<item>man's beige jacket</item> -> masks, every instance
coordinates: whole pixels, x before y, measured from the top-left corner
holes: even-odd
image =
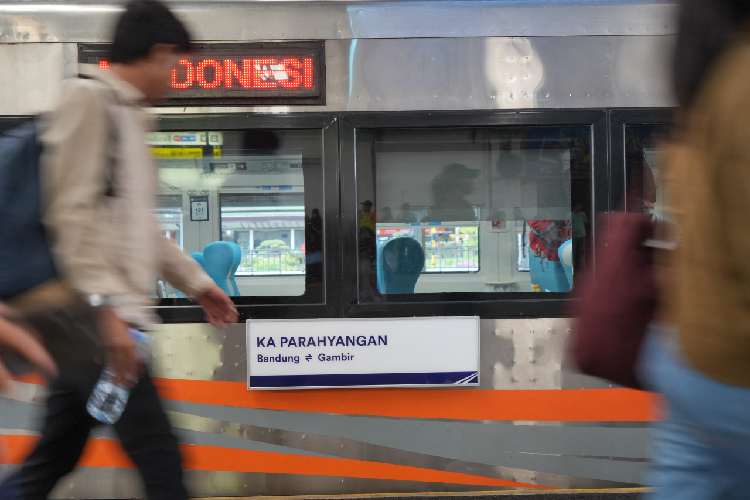
[[[198,296],[214,283],[191,257],[186,255],[160,232],[157,220],[151,210],[155,206],[158,187],[158,169],[144,142],[152,120],[145,110],[144,94],[111,72],[93,67],[84,71],[92,79],[78,79],[70,86],[56,110],[51,114],[47,127],[42,135],[43,153],[41,161],[45,224],[49,232],[58,270],[73,289],[85,294],[106,294],[115,298],[118,317],[135,325],[145,327],[159,321],[152,308],[157,276],[166,280],[190,296]],[[114,197],[105,196],[108,158],[114,158]]]

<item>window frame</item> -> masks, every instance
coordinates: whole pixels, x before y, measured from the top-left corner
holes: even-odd
[[[592,109],[556,109],[509,111],[383,112],[262,114],[229,112],[217,114],[163,114],[156,117],[160,129],[190,129],[195,127],[231,130],[246,128],[285,129],[321,129],[323,145],[323,181],[325,240],[324,260],[323,299],[320,303],[308,304],[294,302],[299,297],[244,297],[237,301],[241,321],[250,318],[380,317],[452,315],[477,315],[483,318],[563,317],[572,300],[567,294],[537,294],[488,292],[469,297],[465,294],[446,293],[392,296],[384,303],[357,303],[358,275],[350,271],[358,269],[356,257],[357,211],[355,137],[357,128],[376,128],[588,125],[592,127],[592,214],[620,210],[626,187],[625,162],[625,126],[630,125],[669,124],[674,112],[673,108],[597,108]],[[166,298],[156,309],[164,321],[170,323],[205,322],[202,310],[197,305]],[[0,134],[35,118],[28,115],[0,116]],[[592,220],[593,237],[602,232],[596,220]]]
[[[321,135],[322,170],[320,179],[324,230],[323,275],[321,301],[305,302],[303,296],[252,296],[232,297],[239,313],[239,323],[251,319],[334,317],[339,316],[340,290],[339,241],[339,191],[338,182],[339,160],[338,150],[339,132],[339,120],[337,115],[332,113],[257,114],[253,113],[227,113],[171,115],[158,115],[156,122],[159,131],[174,131],[198,129],[227,130],[259,129],[280,130],[319,130]],[[196,323],[206,321],[201,307],[184,299],[169,298],[160,300],[155,309],[165,323]]]
[[[610,148],[610,176],[611,180],[609,196],[611,200],[612,210],[622,210],[627,191],[627,178],[625,152],[626,145],[626,127],[636,125],[669,125],[672,121],[674,113],[674,108],[623,108],[608,110],[609,120]]]
[[[476,315],[486,319],[528,317],[564,317],[572,299],[565,293],[485,292],[468,293],[450,292],[384,296],[384,302],[359,302],[359,284],[357,238],[357,178],[371,172],[356,162],[356,129],[401,128],[435,128],[559,126],[591,126],[592,184],[591,214],[610,211],[609,194],[610,174],[608,166],[609,138],[607,133],[608,113],[606,109],[586,109],[580,110],[479,111],[415,112],[368,112],[348,113],[342,117],[340,129],[341,159],[341,233],[343,317],[466,315]],[[595,221],[592,221],[592,232],[595,233]]]

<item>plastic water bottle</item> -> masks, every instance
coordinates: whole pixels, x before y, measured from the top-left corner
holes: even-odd
[[[99,421],[108,424],[112,424],[118,421],[127,403],[131,389],[115,382],[114,374],[109,367],[105,365],[104,369],[91,394],[87,403],[87,412]],[[150,358],[150,336],[134,329],[128,329],[135,342],[136,356],[144,362]]]

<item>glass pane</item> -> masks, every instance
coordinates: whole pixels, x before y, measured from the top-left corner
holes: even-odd
[[[317,130],[265,130],[191,131],[153,133],[148,139],[152,154],[159,160],[160,197],[156,213],[164,233],[204,266],[214,280],[232,295],[255,296],[304,296],[322,295],[319,285],[308,291],[306,285],[321,284],[323,241],[321,189],[306,190],[310,185],[319,186],[322,182],[322,161],[321,132]],[[232,248],[234,257],[231,262],[214,248]],[[169,297],[182,295],[175,289]]]
[[[584,266],[591,217],[591,187],[590,126],[544,127],[358,130],[356,146],[359,210],[359,281],[360,301],[378,301],[390,294],[460,292],[567,292],[572,286],[574,270]]]
[[[627,211],[638,211],[640,206],[645,214],[657,221],[667,219],[666,206],[668,192],[669,176],[667,172],[660,168],[664,152],[662,145],[669,132],[669,126],[665,124],[650,124],[646,125],[626,125],[625,130],[626,174],[628,179],[627,194]]]
[[[173,195],[161,195],[157,197],[157,207],[154,211],[160,226],[166,237],[182,248],[183,246],[182,237],[183,215],[183,199],[182,194],[175,194]]]
[[[236,276],[305,275],[305,254],[306,246],[304,237],[305,219],[304,194],[283,194],[259,194],[220,194],[222,240],[236,242],[242,250],[242,258]]]

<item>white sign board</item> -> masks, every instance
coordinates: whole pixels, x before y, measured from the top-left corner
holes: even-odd
[[[479,317],[423,317],[419,318],[387,318],[288,320],[247,320],[248,389],[312,388],[333,387],[479,385]]]
[[[191,196],[190,200],[191,214],[191,221],[208,221],[209,219],[208,196]]]

